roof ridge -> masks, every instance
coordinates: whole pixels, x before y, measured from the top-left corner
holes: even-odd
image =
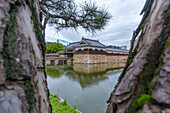
[[[85,41],[87,40],[84,40],[88,45],[92,43]],[[82,41],[81,39],[80,43]]]
[[[107,46],[103,44],[99,41],[98,41],[100,44],[106,47]]]
[[[85,39],[83,40],[88,40],[100,42],[97,40],[85,38],[83,36],[82,40]]]
[[[70,43],[71,44],[75,43],[79,43],[81,41],[79,41]]]

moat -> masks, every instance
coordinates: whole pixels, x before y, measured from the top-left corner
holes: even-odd
[[[115,69],[115,64],[76,64],[72,65],[65,65],[49,66],[46,68],[47,78],[48,87],[51,93],[56,94],[57,94],[62,98],[66,98],[68,103],[72,105],[76,105],[79,110],[83,113],[104,113],[106,110],[107,104],[106,102],[114,88],[116,84],[121,73],[122,69]]]

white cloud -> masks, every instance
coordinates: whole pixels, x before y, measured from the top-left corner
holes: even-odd
[[[57,39],[57,38],[65,40],[71,42],[77,41],[81,40],[82,36],[89,38],[98,39],[104,44],[111,45],[127,45],[129,48],[130,44],[130,40],[132,35],[133,30],[135,30],[141,19],[141,16],[139,16],[140,12],[144,6],[145,0],[96,0],[97,5],[99,6],[103,6],[107,7],[108,11],[111,13],[113,17],[103,31],[98,32],[98,35],[94,36],[93,36],[90,34],[81,29],[79,29],[79,33],[75,32],[77,31],[69,30],[64,30],[60,32],[57,34],[53,28],[51,28],[47,27],[46,32],[46,40],[51,41],[56,41]],[[81,3],[85,0],[75,0],[76,3]]]

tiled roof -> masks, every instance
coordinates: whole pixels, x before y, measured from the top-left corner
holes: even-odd
[[[106,50],[106,52],[121,52],[119,53],[123,52],[121,53],[127,53],[128,55],[129,51],[124,49],[120,49],[109,47],[107,47]]]
[[[68,49],[74,50],[76,47],[81,47],[88,46],[99,47],[106,48],[106,52],[115,52],[128,54],[129,52],[129,51],[125,49],[120,49],[122,48],[118,46],[114,46],[112,45],[106,46],[98,41],[98,40],[89,39],[85,38],[82,38],[82,40],[78,42],[71,43],[67,46],[65,47]]]
[[[71,43],[67,46],[65,47],[68,48],[72,48],[72,49],[76,47],[90,46],[99,47],[105,48],[105,45],[104,45],[97,40],[88,39],[86,38],[82,38],[82,40],[78,42]],[[81,43],[82,42],[84,43]]]
[[[65,53],[67,51],[59,51],[59,53]]]
[[[68,48],[72,48],[76,47],[79,43],[80,42],[73,42],[75,43],[71,43],[67,46],[65,47]]]
[[[105,47],[109,48],[120,49],[122,48],[118,46],[117,46],[110,45]]]

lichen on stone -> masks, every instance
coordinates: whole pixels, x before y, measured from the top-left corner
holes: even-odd
[[[18,26],[17,19],[19,6],[20,8],[22,4],[23,6],[23,1],[21,1],[19,0],[12,3],[11,2],[8,9],[9,18],[7,22],[6,21],[6,26],[4,30],[3,39],[3,47],[2,51],[3,59],[4,62],[3,63],[5,71],[6,77],[6,81],[11,82],[16,82],[21,83],[25,86],[24,88],[25,92],[25,96],[28,104],[29,106],[28,111],[31,113],[31,111],[34,105],[35,101],[34,92],[34,88],[31,82],[31,78],[29,77],[24,77],[20,71],[21,66],[20,61],[18,57],[17,43],[18,33]]]
[[[26,2],[28,5],[32,13],[32,14],[31,18],[34,24],[35,33],[40,43],[42,51],[43,51],[44,54],[45,50],[45,45],[44,38],[42,34],[42,30],[41,29],[40,24],[37,18],[38,18],[37,15],[36,9],[35,8],[33,4],[34,2],[34,0],[27,0]]]
[[[18,71],[20,67],[19,63],[16,61],[17,57],[16,43],[17,41],[17,25],[18,27],[16,20],[16,15],[18,11],[18,7],[20,4],[20,2],[15,2],[15,4],[10,4],[10,8],[8,9],[9,17],[8,21],[7,21],[3,36],[3,47],[2,52],[4,63],[4,67],[6,70],[5,69],[6,77],[7,81],[9,79],[16,79],[20,78],[20,75]]]
[[[170,18],[170,5],[167,10],[164,13],[163,20],[164,18],[163,28],[161,33],[159,37],[155,39],[155,40],[148,52],[148,53],[146,56],[146,61],[147,61],[145,65],[142,73],[138,79],[138,84],[137,82],[136,86],[138,90],[135,94],[133,98],[133,100],[130,106],[127,111],[127,113],[130,113],[138,111],[142,108],[144,104],[140,104],[140,105],[137,103],[136,102],[141,99],[143,95],[147,95],[152,98],[150,98],[148,99],[148,103],[157,104],[161,105],[162,108],[164,108],[165,104],[156,102],[150,95],[152,94],[152,90],[155,88],[156,84],[156,82],[154,82],[154,79],[157,77],[159,77],[160,68],[162,67],[163,63],[164,55],[165,57],[164,53],[167,47],[169,47],[170,43],[170,23],[169,24]]]
[[[29,104],[29,108],[28,109],[29,113],[31,113],[32,110],[34,106],[35,102],[34,91],[34,87],[31,82],[31,80],[26,80],[24,83],[25,92],[27,103]]]

